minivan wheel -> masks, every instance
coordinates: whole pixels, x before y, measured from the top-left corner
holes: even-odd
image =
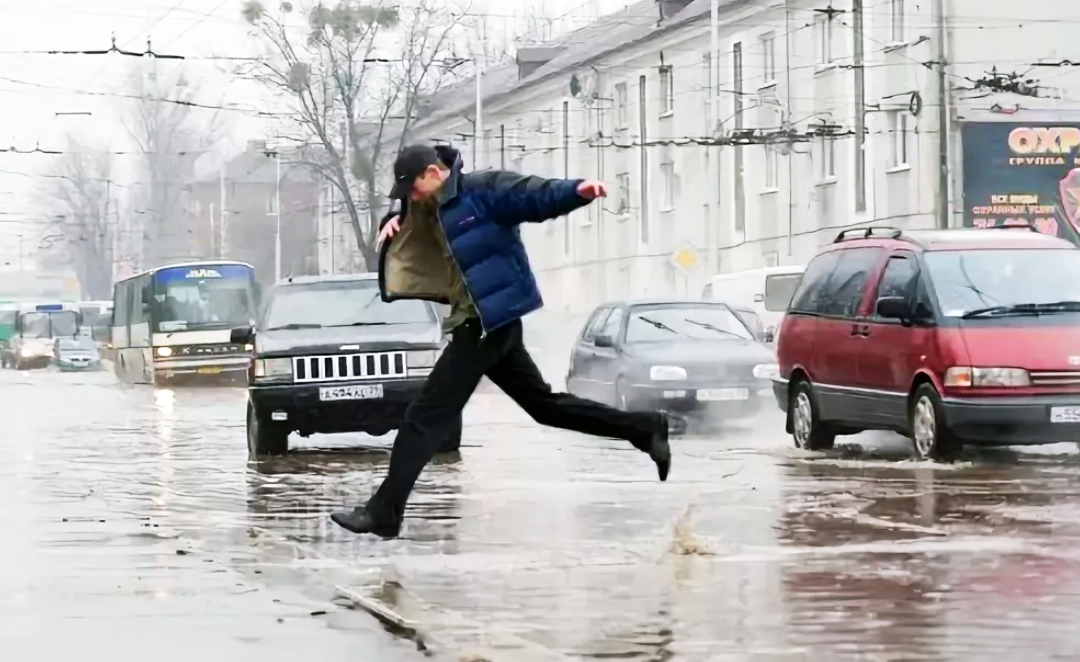
[[[962,444],[947,426],[939,394],[930,384],[922,384],[916,390],[911,402],[909,414],[909,428],[915,451],[919,459],[928,460],[953,461],[958,457]]]
[[[263,457],[285,455],[288,451],[288,427],[259,416],[255,411],[250,400],[247,406],[247,416],[246,427],[249,458],[255,460]]]
[[[816,401],[811,384],[807,381],[799,380],[792,385],[789,408],[791,418],[793,439],[797,448],[805,450],[829,450],[833,448],[835,441],[835,433],[820,421],[817,410]]]

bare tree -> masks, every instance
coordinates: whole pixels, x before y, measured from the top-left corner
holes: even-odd
[[[140,98],[128,105],[126,129],[142,154],[139,170],[138,183],[135,187],[134,211],[142,216],[144,266],[151,267],[180,259],[205,257],[197,254],[195,238],[183,222],[182,191],[195,177],[196,162],[214,148],[220,138],[222,126],[219,113],[192,105],[199,91],[180,71],[165,73],[158,71],[156,66],[150,70],[140,66],[133,70],[128,82],[132,93]]]
[[[114,191],[112,185],[115,156],[107,151],[89,149],[70,138],[65,153],[57,162],[44,194],[50,208],[57,212],[50,219],[50,233],[44,236],[40,248],[53,247],[58,241],[63,244],[67,257],[74,267],[85,294],[92,299],[107,299],[111,297],[113,245],[116,223]]]
[[[288,102],[288,118],[279,129],[284,139],[318,149],[303,149],[298,161],[336,188],[355,233],[358,249],[369,269],[375,262],[374,240],[385,197],[385,182],[379,182],[388,150],[391,158],[408,139],[409,128],[422,114],[422,99],[439,89],[453,75],[453,65],[463,61],[454,53],[465,12],[436,7],[437,0],[419,0],[406,7],[362,4],[354,0],[340,0],[332,9],[320,4],[299,8],[285,1],[276,12],[270,12],[257,0],[247,0],[242,12],[266,50],[266,55],[243,72],[282,96]],[[295,30],[290,20],[298,14],[307,19],[304,31]],[[398,141],[388,147],[386,139],[393,134]]]

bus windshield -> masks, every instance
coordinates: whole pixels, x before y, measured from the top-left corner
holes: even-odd
[[[59,311],[55,312],[41,312],[25,313],[22,318],[20,335],[24,338],[41,338],[74,337],[78,332],[78,324],[77,315],[71,311]]]
[[[251,323],[255,315],[253,288],[253,274],[250,268],[239,265],[205,265],[198,268],[180,267],[162,269],[155,274],[154,300],[156,305],[152,315],[155,331],[164,333],[215,328],[229,328]]]

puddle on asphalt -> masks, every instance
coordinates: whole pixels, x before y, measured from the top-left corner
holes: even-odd
[[[401,539],[386,542],[350,535],[327,522],[328,511],[365,500],[385,471],[389,439],[372,440],[360,435],[297,441],[302,450],[274,461],[247,464],[243,430],[244,392],[239,389],[157,391],[83,381],[75,384],[51,377],[37,384],[68,405],[51,417],[32,416],[35,388],[18,389],[0,475],[14,476],[28,503],[73,504],[88,499],[116,514],[92,534],[102,545],[189,542],[193,553],[235,569],[251,581],[333,605],[338,586],[374,593],[390,573],[413,600],[436,607],[444,629],[496,633],[507,641],[524,640],[544,651],[576,659],[611,657],[630,660],[760,660],[843,659],[1039,660],[1073,652],[1080,639],[1073,627],[1080,600],[1080,492],[1074,485],[1080,462],[1074,452],[997,451],[978,453],[955,465],[911,461],[900,441],[883,451],[853,445],[828,454],[799,453],[779,431],[677,439],[671,480],[659,484],[647,459],[616,442],[575,437],[531,425],[496,399],[471,409],[463,453],[441,458],[422,476]]]

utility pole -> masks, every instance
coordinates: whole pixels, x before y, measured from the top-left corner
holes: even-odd
[[[936,26],[936,33],[934,41],[934,59],[936,63],[938,102],[937,106],[938,120],[937,132],[939,144],[939,167],[937,191],[937,221],[939,229],[946,229],[950,226],[949,186],[949,145],[950,141],[948,117],[951,105],[945,69],[947,53],[945,42],[945,0],[933,0],[933,15]]]
[[[867,207],[866,194],[866,179],[865,146],[866,129],[864,46],[864,38],[863,27],[864,23],[863,0],[853,0],[853,32],[854,44],[853,55],[855,94],[855,116],[854,120],[855,134],[855,160],[856,212],[865,212]]]
[[[281,156],[280,152],[275,152],[276,168],[275,204],[276,216],[275,249],[275,283],[280,282],[281,278],[282,260],[281,227],[282,227],[281,192]]]
[[[227,232],[226,217],[227,219],[226,202],[226,164],[223,163],[220,173],[219,192],[220,201],[219,222],[218,259],[224,258],[226,254]]]

